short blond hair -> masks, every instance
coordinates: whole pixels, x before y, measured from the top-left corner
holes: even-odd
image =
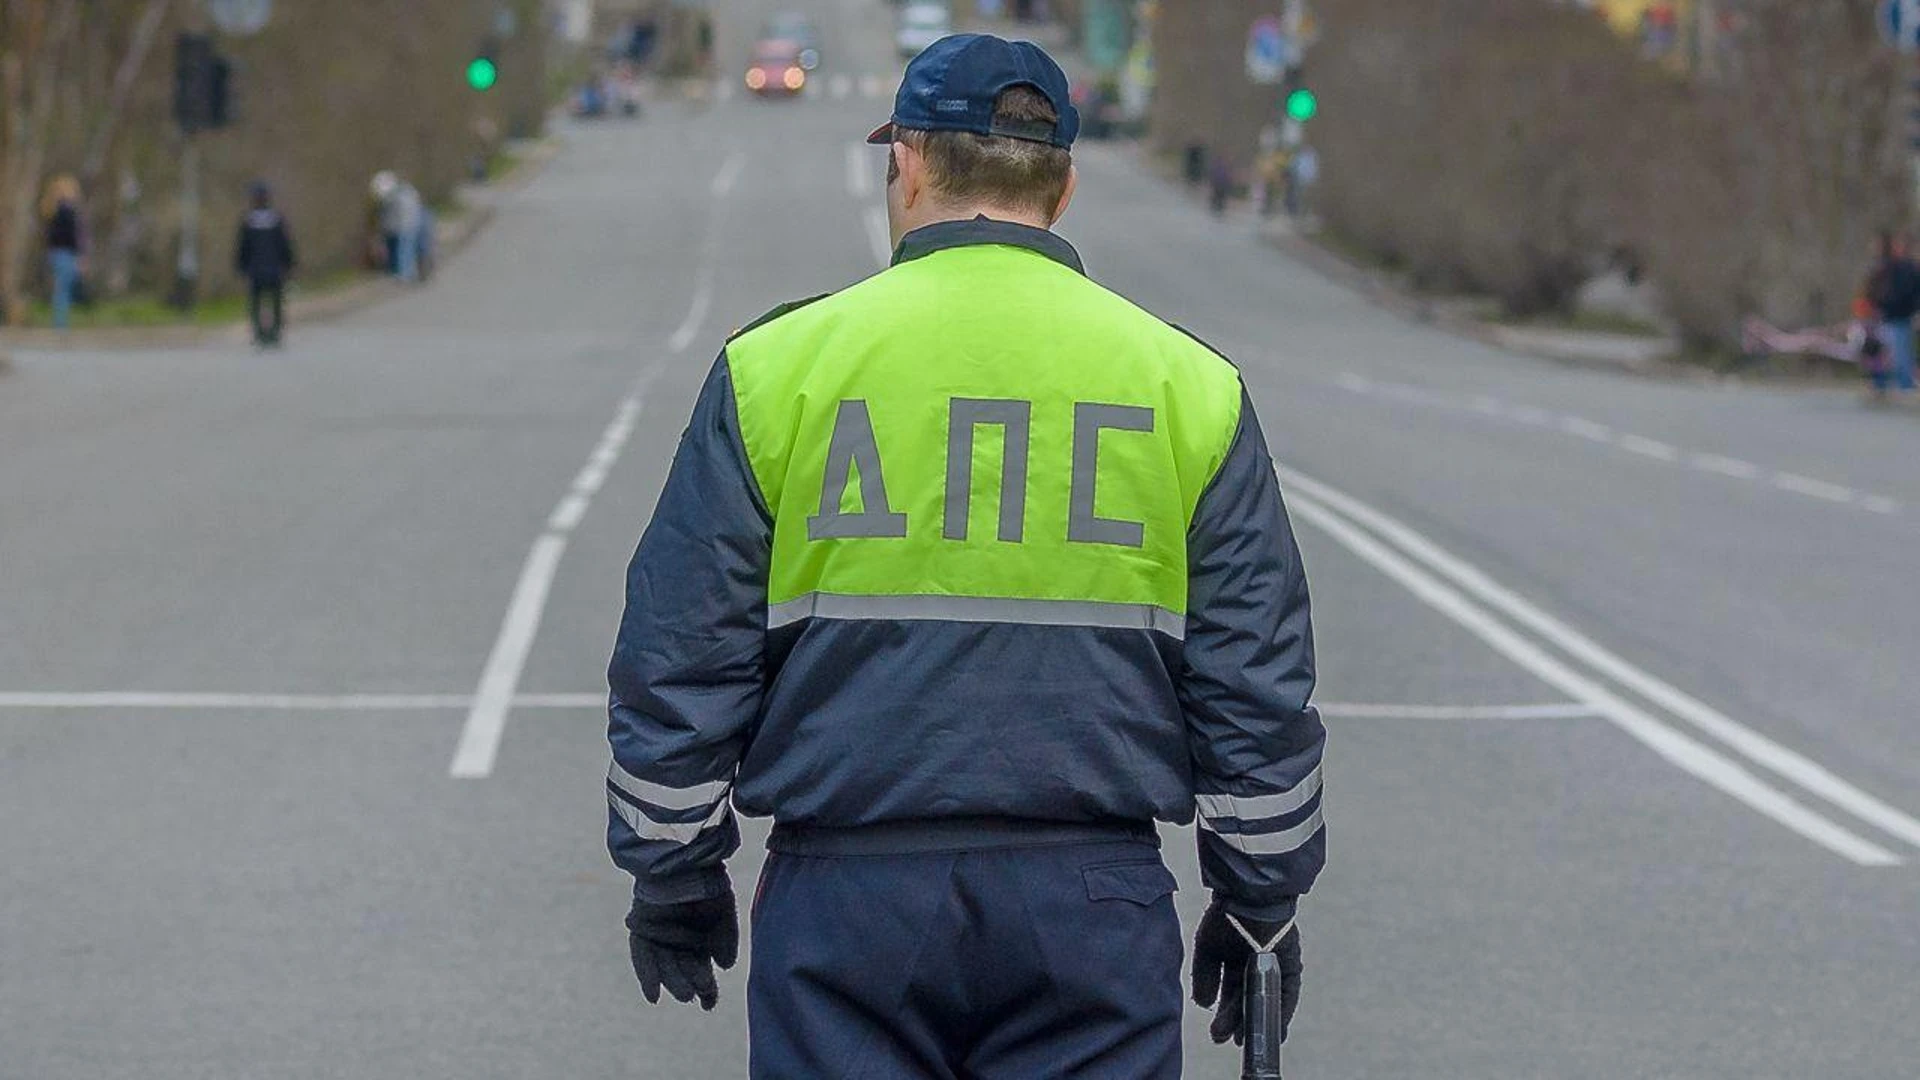
[[[51,218],[63,202],[77,207],[81,200],[81,188],[76,178],[67,174],[62,174],[55,177],[48,182],[41,204],[41,213],[43,218]]]

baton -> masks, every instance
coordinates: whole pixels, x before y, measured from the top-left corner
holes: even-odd
[[[1241,1080],[1282,1080],[1283,1002],[1283,980],[1278,957],[1273,950],[1293,929],[1294,923],[1291,919],[1269,940],[1263,943],[1253,937],[1239,919],[1229,914],[1227,920],[1253,950],[1245,971],[1243,989],[1243,1064]]]
[[[1282,1080],[1282,977],[1277,956],[1270,952],[1259,952],[1252,957],[1245,974],[1243,1067],[1240,1080]]]

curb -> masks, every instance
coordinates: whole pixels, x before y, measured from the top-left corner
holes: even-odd
[[[47,328],[0,329],[0,345],[44,351],[140,351],[247,342],[250,333],[245,320],[219,324],[100,327],[62,332]],[[523,191],[559,153],[562,141],[550,134],[532,142],[513,170],[488,185],[461,184],[454,189],[467,210],[452,222],[443,226],[434,240],[442,262],[456,257],[493,221],[497,213],[497,197]],[[367,278],[312,296],[289,295],[286,306],[288,321],[327,322],[358,312],[411,291],[417,287],[371,272]],[[10,358],[0,350],[0,373],[10,367]]]

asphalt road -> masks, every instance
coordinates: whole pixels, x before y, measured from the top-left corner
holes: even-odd
[[[821,0],[828,55],[813,94],[796,102],[661,103],[640,122],[567,127],[564,151],[431,286],[338,323],[293,328],[287,350],[22,354],[0,389],[0,1078],[743,1076],[742,970],[727,976],[716,1015],[643,1005],[621,941],[626,884],[603,854],[603,675],[630,556],[699,383],[725,333],[778,302],[841,286],[875,271],[880,155],[857,141],[885,112],[895,76],[881,0]],[[1307,992],[1290,1055],[1293,1077],[1907,1077],[1920,1059],[1920,726],[1907,669],[1919,633],[1920,429],[1909,414],[1866,411],[1848,392],[1709,387],[1592,373],[1501,354],[1392,317],[1259,243],[1245,220],[1214,221],[1112,146],[1085,147],[1081,199],[1063,226],[1099,279],[1208,338],[1242,364],[1281,464],[1313,584],[1329,727],[1331,865],[1306,906]],[[769,2],[723,0],[719,55],[734,59]],[[1238,1075],[1189,1011],[1190,1076]],[[1202,906],[1188,836],[1168,833],[1188,926]],[[763,830],[751,828],[734,877],[749,888]]]

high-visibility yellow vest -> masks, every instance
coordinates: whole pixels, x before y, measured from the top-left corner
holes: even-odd
[[[1198,501],[1229,451],[1243,398],[1237,371],[1207,347],[1042,253],[1010,245],[980,244],[934,251],[742,333],[726,347],[741,435],[762,498],[774,521],[768,601],[770,627],[814,616],[895,618],[1140,627],[1182,636],[1187,605],[1187,530]]]

